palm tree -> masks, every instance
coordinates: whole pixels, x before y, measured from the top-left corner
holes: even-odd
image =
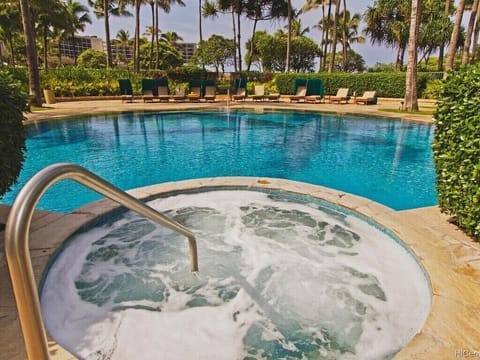
[[[351,17],[349,10],[344,10],[340,14],[339,18],[340,22],[338,32],[342,39],[342,58],[343,68],[346,68],[348,51],[351,49],[351,44],[355,43],[359,43],[361,44],[365,42],[365,37],[358,35],[359,31],[359,27],[361,22],[361,15],[357,13]]]
[[[33,28],[29,4],[29,0],[19,0],[21,14],[26,46],[26,52],[29,81],[29,91],[32,104],[36,106],[41,106],[42,104],[40,88],[40,80],[37,59],[37,54],[35,44],[35,33]]]
[[[302,12],[310,11],[321,7],[322,11],[322,18],[315,27],[320,29],[322,32],[322,37],[320,42],[323,46],[323,52],[324,56],[320,58],[319,71],[325,70],[326,64],[325,60],[325,56],[327,52],[329,41],[329,36],[332,23],[331,20],[331,7],[334,0],[308,0],[302,8],[301,11]],[[327,4],[328,8],[327,12],[327,16],[325,16],[325,4]]]
[[[281,1],[277,0],[263,0],[259,1],[246,2],[244,10],[247,18],[253,20],[252,38],[251,45],[255,44],[255,36],[257,25],[259,21],[265,21],[282,18],[288,17],[288,10],[289,2],[284,0]],[[249,58],[247,62],[247,71],[250,71],[251,63],[251,58]],[[253,46],[250,50],[251,55],[253,52]]]
[[[479,3],[479,7],[477,10],[477,17],[474,29],[473,41],[471,55],[471,62],[474,62],[476,59],[476,52],[478,45],[478,40],[480,29],[480,15],[478,15],[480,12],[480,1]]]
[[[227,12],[231,13],[232,19],[233,40],[235,52],[235,56],[233,58],[234,67],[234,71],[237,72],[239,68],[238,65],[237,52],[238,48],[237,43],[237,26],[235,20],[235,11],[234,7],[231,2],[227,4],[226,2],[221,6],[213,1],[208,1],[208,0],[204,3],[203,10],[203,17],[207,17],[214,18],[218,17],[219,12]]]
[[[461,29],[461,24],[465,7],[465,0],[459,0],[456,13],[453,30],[452,32],[446,60],[445,70],[449,70],[453,69],[454,60],[457,48],[457,45]]]
[[[479,4],[479,0],[474,0],[474,1],[471,7],[471,12],[468,25],[467,27],[467,31],[465,41],[463,48],[462,61],[462,65],[468,65],[470,62],[470,58],[469,53],[474,26],[476,21]]]
[[[340,0],[336,0],[335,3],[335,11],[333,27],[334,31],[333,30],[333,35],[331,47],[331,54],[330,61],[328,67],[328,71],[330,74],[333,70],[335,61],[336,50],[337,40],[337,34],[338,22],[340,7]]]
[[[288,5],[287,26],[287,44],[286,55],[285,72],[289,72],[290,70],[291,47],[292,31],[292,7],[291,0],[288,0]]]
[[[123,29],[120,29],[117,33],[116,38],[118,41],[123,53],[124,59],[126,61],[128,60],[127,53],[127,49],[130,45],[131,43],[130,36],[128,31]]]
[[[363,16],[367,26],[364,28],[363,32],[370,37],[372,44],[378,43],[397,48],[396,69],[401,70],[403,66],[403,61],[405,50],[408,42],[410,11],[410,2],[407,0],[378,0],[373,7],[368,7]]]
[[[88,14],[88,8],[80,3],[73,0],[67,0],[65,7],[68,21],[66,31],[70,34],[74,52],[74,62],[76,65],[77,58],[77,54],[75,50],[75,35],[77,31],[83,31],[87,23],[91,24],[91,20]]]
[[[201,42],[203,41],[202,24],[202,0],[199,0],[198,3],[198,7],[199,25],[199,42]]]
[[[8,46],[10,54],[10,64],[14,66],[16,62],[15,60],[14,39],[16,35],[22,31],[21,14],[18,7],[18,3],[13,1],[9,2],[4,2],[0,4],[0,38]]]
[[[109,21],[110,15],[115,16],[133,16],[126,8],[127,3],[128,5],[128,0],[88,0],[89,5],[94,8],[94,12],[97,18],[104,18],[105,35],[105,39],[107,54],[107,67],[112,67],[113,63],[111,46],[110,35],[110,25]]]
[[[408,59],[406,76],[405,111],[418,111],[417,86],[417,51],[418,37],[420,22],[420,12],[421,0],[412,0],[411,11],[409,35],[408,50]]]
[[[69,15],[66,6],[59,0],[54,0],[47,4],[42,2],[37,3],[35,16],[38,32],[42,36],[44,69],[48,71],[48,38],[52,33],[52,29],[66,29],[69,25]]]

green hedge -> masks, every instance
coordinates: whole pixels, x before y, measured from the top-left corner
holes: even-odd
[[[171,83],[185,83],[192,79],[212,79],[217,80],[219,93],[226,93],[226,88],[222,81],[216,78],[216,74],[206,72],[201,68],[190,66],[184,66],[172,70],[164,71],[144,71],[138,74],[124,68],[102,69],[87,69],[80,67],[68,67],[51,69],[47,72],[41,71],[41,88],[54,90],[56,96],[84,96],[119,95],[118,79],[127,78],[131,80],[133,88],[135,94],[141,94],[141,79],[157,76],[167,76]],[[405,94],[405,73],[395,72],[349,74],[341,73],[301,73],[277,74],[252,71],[233,74],[231,75],[245,77],[251,83],[268,83],[274,78],[276,90],[282,94],[292,94],[294,81],[297,78],[319,78],[323,80],[325,85],[325,95],[335,95],[339,87],[348,87],[352,95],[354,91],[359,95],[365,91],[376,90],[379,97],[403,98]],[[431,90],[427,90],[427,84],[439,77],[437,73],[418,73],[418,85],[419,97],[423,98],[434,94]],[[5,68],[0,74],[9,73],[23,84],[24,90],[28,92],[28,78],[25,68]]]
[[[12,76],[5,76],[0,78],[0,112],[2,115],[0,118],[0,196],[9,191],[11,186],[15,183],[21,170],[24,159],[25,143],[25,132],[23,124],[23,112],[27,110],[28,95],[21,90],[22,85],[18,82],[14,80]]]
[[[442,211],[452,215],[457,224],[476,240],[480,242],[480,67],[468,67],[448,76],[443,85],[434,117],[436,127],[433,146],[433,150],[437,175],[437,188],[439,204]]]
[[[303,74],[294,73],[286,74],[278,74],[275,79],[277,88],[281,94],[293,94],[294,80],[297,78],[316,79],[320,79],[324,81],[325,95],[333,95],[337,93],[338,88],[349,88],[352,95],[354,91],[359,96],[365,91],[370,91],[375,90],[378,97],[401,98],[405,97],[405,90],[406,74],[399,72],[389,72],[387,73],[361,73],[355,74],[335,73]],[[429,74],[418,73],[418,92],[421,98],[431,77]]]

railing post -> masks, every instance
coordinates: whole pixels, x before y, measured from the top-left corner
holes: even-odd
[[[189,242],[191,269],[192,272],[198,271],[198,263],[196,242],[194,234],[180,224],[151,208],[132,196],[78,165],[65,163],[52,165],[40,171],[28,181],[19,193],[10,211],[5,230],[5,251],[21,326],[29,360],[48,360],[49,356],[46,332],[41,312],[39,297],[31,261],[28,238],[30,225],[36,205],[43,194],[53,184],[63,179],[71,179],[148,218],[153,221],[187,237]]]

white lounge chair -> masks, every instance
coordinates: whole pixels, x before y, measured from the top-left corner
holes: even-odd
[[[348,103],[350,97],[348,96],[349,88],[339,88],[336,95],[330,97],[330,103],[340,103],[345,102],[343,103]]]

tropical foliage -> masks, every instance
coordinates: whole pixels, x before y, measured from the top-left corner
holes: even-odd
[[[437,173],[437,188],[439,205],[443,211],[453,216],[453,220],[471,236],[480,242],[480,96],[479,98],[480,67],[468,67],[448,76],[441,91],[435,116],[436,129],[433,147]]]
[[[23,112],[27,110],[27,95],[21,89],[19,83],[15,82],[12,77],[6,76],[0,77],[0,111],[2,115],[0,125],[0,196],[7,192],[16,181],[21,169],[24,158],[25,144],[25,130],[22,123],[23,119]]]

